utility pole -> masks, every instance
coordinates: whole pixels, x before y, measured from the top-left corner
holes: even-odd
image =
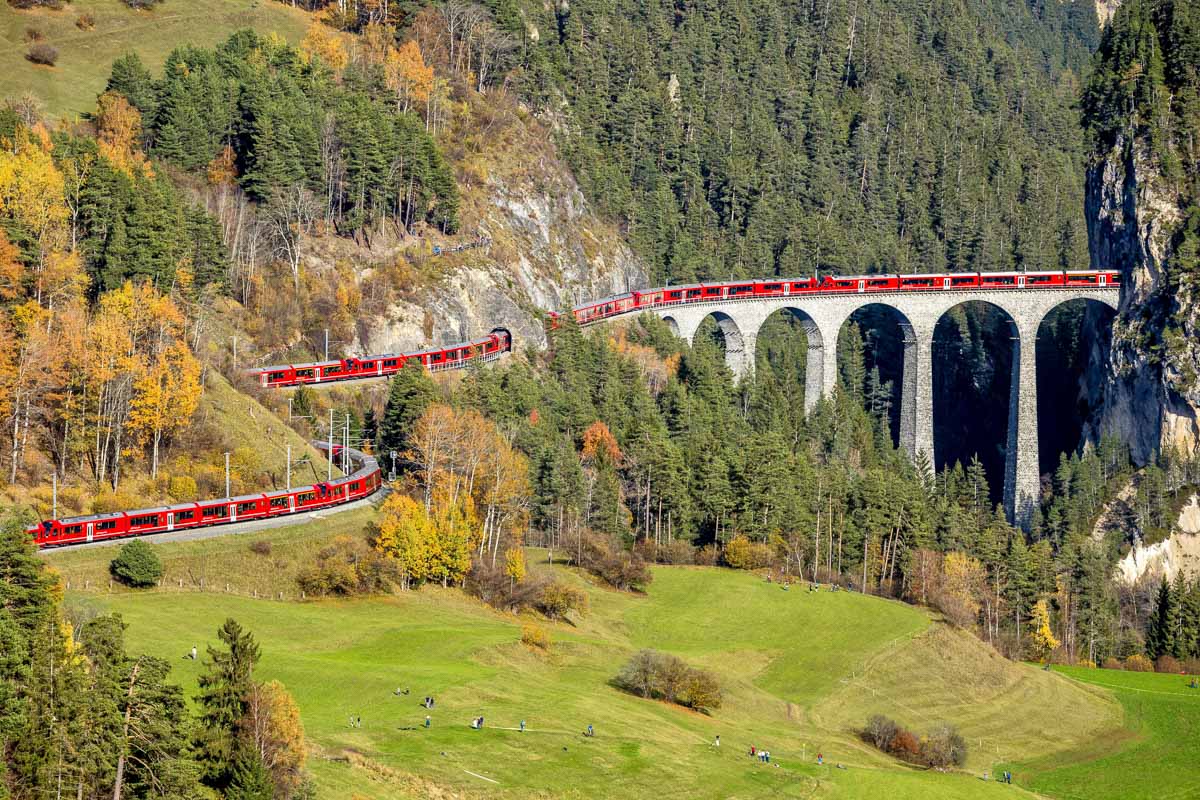
[[[327,454],[328,466],[328,480],[332,481],[332,474],[334,455],[333,451],[334,435],[334,411],[331,407],[330,411],[328,435],[328,450]]]
[[[345,418],[343,441],[342,460],[342,467],[343,474],[348,474],[348,459],[349,437],[349,425],[350,417],[347,411]]]
[[[288,420],[290,424],[293,418],[292,410],[293,398],[289,396],[288,399]]]
[[[327,361],[329,360],[329,331],[326,327],[324,330],[324,360]]]
[[[289,493],[291,488],[290,483],[291,452],[291,445],[287,444],[287,455],[286,478],[286,489]]]
[[[57,470],[55,470],[52,477],[53,481],[52,498],[52,519],[58,519],[57,510]]]
[[[231,495],[230,476],[230,452],[224,452],[225,460],[225,477],[226,499],[229,499]]]
[[[234,336],[232,340],[233,358],[233,364],[235,371],[237,368],[238,357],[237,354],[237,336]]]

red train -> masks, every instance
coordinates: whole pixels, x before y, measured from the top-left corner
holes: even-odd
[[[42,548],[152,534],[281,516],[339,505],[372,495],[382,484],[380,468],[374,457],[351,448],[344,450],[355,471],[343,477],[290,490],[179,504],[168,506],[44,521],[28,530],[38,547]],[[344,449],[335,445],[332,455],[339,456]],[[327,450],[328,445],[316,443],[319,449]]]
[[[458,368],[473,360],[490,360],[511,349],[511,335],[506,329],[495,329],[487,337],[442,348],[403,354],[392,353],[361,357],[350,357],[335,361],[268,366],[247,370],[248,374],[255,375],[263,387],[285,387],[391,375],[408,366],[417,366],[433,371]]]
[[[1093,271],[948,273],[899,275],[830,276],[807,278],[752,280],[670,286],[631,292],[602,299],[575,307],[573,311],[578,322],[583,325],[631,312],[681,304],[795,296],[977,290],[1008,290],[1101,287],[1116,287],[1120,285],[1120,273],[1112,270]],[[551,313],[552,322],[560,315]]]

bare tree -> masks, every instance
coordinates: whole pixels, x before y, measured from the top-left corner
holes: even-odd
[[[278,189],[274,192],[266,209],[266,217],[271,233],[276,256],[287,261],[291,270],[295,290],[299,292],[299,276],[303,243],[318,215],[318,203],[312,192],[298,181],[285,189]]]
[[[476,51],[477,91],[482,92],[491,73],[499,68],[519,46],[517,40],[507,33],[498,29],[490,22],[483,22],[473,30],[472,40]]]

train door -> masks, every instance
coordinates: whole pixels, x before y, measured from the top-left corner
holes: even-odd
[[[1107,285],[1107,278],[1108,276],[1104,273],[1099,273],[1099,284],[1102,288]]]
[[[175,516],[173,512],[167,512],[166,526],[168,532],[174,530],[174,526]]]
[[[295,496],[294,494],[288,496],[289,509],[289,513],[293,513],[296,511]]]
[[[235,503],[229,503],[229,514],[231,522],[237,522],[237,512]]]
[[[951,282],[950,277],[942,277],[942,289],[946,289],[950,288]]]
[[[864,293],[865,291],[866,282],[865,279],[859,279],[857,283],[858,283],[857,289],[858,293]]]
[[[86,531],[86,541],[90,543],[93,541],[94,533],[94,523],[88,521]]]
[[[1025,284],[1026,280],[1025,275],[1017,275],[1017,288],[1025,288]]]

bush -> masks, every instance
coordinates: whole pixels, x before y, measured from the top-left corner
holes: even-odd
[[[1125,668],[1127,671],[1142,672],[1154,672],[1154,666],[1150,660],[1146,656],[1139,654],[1134,654],[1125,659]]]
[[[163,573],[161,561],[150,545],[138,538],[124,544],[110,564],[110,573],[124,584],[135,587],[145,587],[155,585]]]
[[[652,575],[645,561],[637,554],[626,551],[607,538],[597,535],[590,535],[582,543],[582,566],[615,588],[622,590],[643,590],[651,583]]]
[[[169,484],[168,493],[172,498],[178,501],[184,502],[198,499],[198,488],[195,479],[190,476],[184,475],[178,475],[172,477]]]
[[[1154,668],[1156,672],[1163,673],[1178,674],[1183,672],[1183,668],[1179,660],[1170,655],[1163,654],[1154,663]]]
[[[588,597],[584,591],[558,581],[552,581],[542,586],[534,606],[542,613],[552,620],[562,619],[568,614],[573,611],[583,614],[588,610]]]
[[[1196,675],[1200,674],[1200,658],[1192,657],[1183,660],[1181,667],[1182,671],[1190,675]]]
[[[316,596],[345,596],[384,593],[392,591],[403,580],[396,561],[368,547],[364,541],[341,535],[330,545],[318,552],[315,562],[303,568],[297,576],[298,585],[304,593]]]
[[[721,689],[715,675],[689,666],[679,658],[650,649],[644,649],[635,654],[612,681],[619,688],[642,697],[660,699],[704,712],[720,707],[722,700]]]
[[[54,66],[58,58],[58,50],[49,44],[39,43],[32,46],[27,53],[26,58],[33,63],[49,66]]]
[[[465,590],[495,608],[519,612],[536,606],[545,583],[544,578],[529,576],[520,581],[513,581],[501,565],[492,566],[490,559],[476,559],[466,577],[464,584]]]
[[[867,739],[878,749],[888,753],[891,749],[893,742],[900,729],[895,721],[885,716],[877,714],[869,718],[865,732]]]
[[[260,540],[252,543],[248,548],[255,554],[263,556],[269,556],[272,552],[272,543],[268,540]]]
[[[921,756],[923,761],[931,767],[942,768],[953,766],[961,767],[966,763],[967,755],[967,746],[964,738],[960,735],[955,727],[947,723],[941,723],[921,742]]]
[[[43,32],[39,29],[34,27],[27,27],[24,32],[24,38],[25,42],[30,43],[40,42],[44,40],[45,37]]]
[[[1104,659],[1102,666],[1104,669],[1117,670],[1124,670],[1124,665],[1120,660],[1114,657],[1110,656]]]
[[[551,646],[551,637],[544,629],[535,624],[529,623],[522,626],[521,641],[525,645],[545,651],[549,650]]]
[[[93,14],[89,12],[85,12],[78,17],[76,21],[76,25],[80,30],[87,31],[94,29],[95,25],[95,18]]]
[[[703,566],[716,566],[720,557],[720,551],[715,544],[708,544],[696,551],[694,559],[695,564]]]
[[[163,1],[161,0],[123,0],[124,2],[129,8],[137,10],[143,10],[148,9]]]
[[[662,563],[674,565],[689,565],[695,563],[696,557],[696,549],[690,542],[679,540],[674,540],[658,548],[658,560]]]

